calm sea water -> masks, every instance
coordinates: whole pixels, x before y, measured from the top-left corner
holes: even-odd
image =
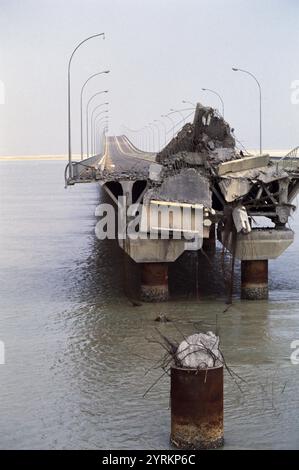
[[[97,185],[81,185],[65,190],[63,179],[64,162],[0,162],[0,340],[5,343],[6,361],[0,368],[0,449],[7,449],[105,449],[169,448],[170,413],[169,408],[169,380],[166,376],[143,398],[145,391],[162,374],[160,370],[153,368],[163,353],[159,346],[148,339],[158,339],[156,328],[169,337],[179,339],[181,332],[186,335],[195,331],[194,323],[203,331],[215,328],[216,316],[223,351],[230,367],[244,379],[241,391],[226,373],[225,380],[225,448],[285,448],[299,449],[299,367],[290,363],[290,343],[299,337],[299,286],[298,239],[279,260],[270,262],[270,298],[268,302],[250,302],[238,300],[238,288],[232,305],[227,311],[220,252],[216,256],[212,266],[204,259],[187,255],[170,269],[171,289],[177,296],[168,303],[133,307],[125,295],[123,287],[133,296],[139,270],[126,260],[114,241],[97,241],[93,229],[97,221],[93,211],[102,197]],[[159,313],[165,313],[173,322],[158,325],[154,320]],[[296,215],[291,226],[299,233],[299,219]],[[237,266],[236,287],[239,283],[239,270]]]

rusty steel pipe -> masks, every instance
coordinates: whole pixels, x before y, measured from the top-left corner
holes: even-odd
[[[268,260],[247,260],[241,262],[241,298],[249,300],[257,300],[268,299]]]
[[[210,449],[222,447],[224,442],[223,417],[223,366],[207,369],[194,369],[180,368],[173,366],[171,369],[171,434],[170,439],[172,444],[177,447],[183,449]]]

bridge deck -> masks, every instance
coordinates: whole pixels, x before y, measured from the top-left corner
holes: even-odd
[[[109,180],[128,179],[147,178],[149,173],[149,167],[151,163],[155,162],[156,153],[145,152],[136,148],[125,135],[120,136],[110,136],[106,138],[104,155],[96,155],[77,163],[73,163],[73,177],[67,180],[68,184],[73,184],[78,183],[89,182],[97,180]]]

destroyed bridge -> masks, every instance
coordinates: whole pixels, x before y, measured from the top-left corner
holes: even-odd
[[[218,239],[233,258],[241,261],[241,297],[247,299],[264,299],[268,297],[268,260],[276,258],[285,251],[294,239],[294,233],[288,226],[288,220],[295,208],[293,202],[299,190],[299,161],[296,148],[284,157],[275,160],[269,155],[249,155],[237,150],[235,139],[228,123],[212,108],[197,104],[193,123],[186,123],[175,137],[158,153],[146,152],[135,147],[126,136],[103,136],[103,152],[79,162],[70,162],[66,169],[66,184],[98,182],[117,205],[119,196],[126,196],[126,206],[140,203],[140,222],[137,227],[137,237],[126,236],[118,239],[119,244],[134,261],[141,264],[141,299],[148,301],[160,301],[168,299],[168,265],[189,249],[192,240],[192,250],[202,250],[204,240],[214,240],[216,231]],[[166,220],[161,217],[154,217],[157,207],[170,207],[173,215]],[[187,207],[192,216],[187,231],[183,229],[184,211]],[[259,217],[267,217],[269,227],[259,227],[256,223]],[[126,216],[125,225],[129,225],[131,216]],[[196,218],[197,210],[201,211],[202,217]],[[156,236],[148,236],[152,232]]]

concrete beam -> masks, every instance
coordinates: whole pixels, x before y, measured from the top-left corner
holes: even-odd
[[[218,166],[218,175],[221,176],[227,173],[234,172],[238,172],[267,166],[270,160],[270,155],[262,155],[260,156],[256,156],[246,157],[239,159],[229,161],[222,163]]]
[[[138,263],[173,262],[184,252],[185,248],[185,240],[159,239],[155,240],[145,239],[144,240],[140,239],[134,240],[128,238],[125,242],[123,247],[126,252],[134,261]]]
[[[253,229],[249,234],[240,233],[236,234],[236,238],[235,257],[240,260],[261,260],[274,259],[281,255],[294,241],[294,232],[289,229]],[[218,233],[218,239],[230,252],[234,252],[232,232],[226,237],[223,230],[222,232]]]

